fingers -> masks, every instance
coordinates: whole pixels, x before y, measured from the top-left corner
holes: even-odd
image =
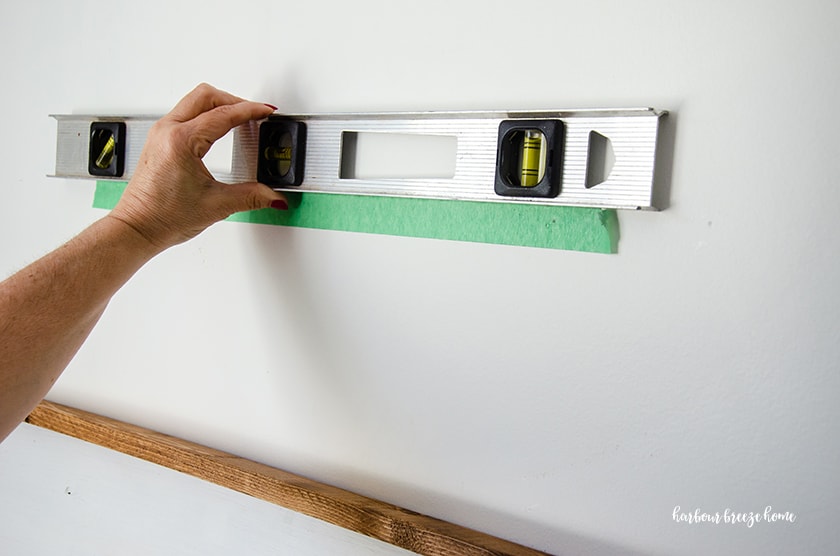
[[[213,143],[225,135],[233,128],[253,120],[265,118],[274,111],[270,106],[256,102],[242,101],[237,103],[220,106],[196,116],[190,123],[191,129],[191,134],[196,142],[196,148],[192,150],[200,157],[204,155]]]
[[[233,128],[252,120],[264,118],[274,111],[273,107],[259,103],[246,101],[203,82],[182,99],[164,118],[172,123],[188,126],[182,130],[190,151],[201,159],[209,150],[213,143],[225,135]]]
[[[246,101],[203,83],[183,98],[169,114],[156,123],[150,131],[141,155],[141,160],[121,200],[112,213],[134,227],[158,247],[165,248],[190,239],[214,223],[236,212],[269,207],[283,209],[289,207],[285,197],[262,184],[252,183],[229,185],[217,182],[200,160],[214,143],[231,129],[248,121],[267,117],[275,109],[264,104]]]
[[[254,182],[249,183],[227,184],[217,182],[213,202],[216,207],[224,213],[221,218],[228,216],[233,213],[271,207],[283,209],[288,208],[288,201],[283,195],[262,184]]]
[[[178,103],[169,113],[167,117],[179,122],[185,122],[190,120],[203,113],[220,106],[235,104],[244,100],[224,91],[217,89],[206,83],[202,83],[184,97]]]
[[[256,102],[247,101],[206,84],[202,83],[180,101],[167,116],[175,126],[179,127],[182,140],[198,158],[202,158],[216,141],[228,133],[233,128],[251,121],[267,117],[276,109],[272,106]],[[216,181],[211,193],[204,199],[205,206],[210,207],[218,220],[236,212],[272,207],[283,209],[288,208],[288,202],[283,195],[262,184],[256,183],[225,184]]]

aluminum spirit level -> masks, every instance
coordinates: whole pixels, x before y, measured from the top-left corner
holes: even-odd
[[[215,176],[222,181],[260,181],[279,191],[364,195],[634,209],[655,209],[653,186],[659,124],[664,112],[650,108],[628,109],[497,112],[448,112],[275,115],[234,129],[231,173]],[[58,124],[55,177],[129,180],[136,167],[148,130],[159,117],[56,115]],[[354,171],[356,141],[361,137],[372,133],[382,137],[454,137],[453,170],[447,176],[411,177],[392,173],[384,176],[358,176]],[[422,162],[423,151],[415,153]]]

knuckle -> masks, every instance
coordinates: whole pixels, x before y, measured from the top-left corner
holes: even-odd
[[[195,142],[188,129],[181,125],[171,125],[161,122],[157,122],[150,128],[144,149],[157,154],[155,156],[167,159],[174,157],[179,157],[178,153],[183,153],[185,148],[194,152],[198,146],[194,144]]]
[[[190,145],[190,138],[189,133],[185,130],[183,126],[170,126],[161,137],[161,144],[169,151],[177,150],[180,145]]]
[[[209,84],[205,82],[200,82],[195,88],[195,92],[199,94],[204,95],[208,94],[214,91],[214,87]]]
[[[250,185],[240,184],[237,187],[239,191],[237,204],[240,205],[238,210],[255,210],[268,207],[268,205],[263,195],[261,195],[258,188]]]
[[[252,190],[245,196],[245,203],[249,210],[255,210],[266,207],[262,198],[257,192]]]
[[[179,125],[175,126],[171,126],[168,130],[167,137],[173,142],[177,144],[183,142],[188,139],[190,134],[184,125]]]
[[[218,115],[220,119],[224,119],[226,121],[231,120],[235,112],[236,106],[237,105],[225,104],[214,108],[214,112]]]

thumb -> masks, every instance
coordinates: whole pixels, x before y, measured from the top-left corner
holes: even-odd
[[[288,201],[282,194],[273,190],[266,185],[255,182],[228,184],[217,182],[217,189],[218,195],[217,206],[229,215],[238,212],[268,208],[283,210],[288,210]]]

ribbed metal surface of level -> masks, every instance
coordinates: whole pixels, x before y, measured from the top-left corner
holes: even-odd
[[[635,209],[655,209],[653,190],[657,138],[660,119],[664,112],[645,108],[620,110],[566,110],[519,112],[448,112],[349,114],[305,114],[284,116],[306,123],[305,173],[301,186],[275,187],[279,191],[291,191],[517,203]],[[503,120],[558,119],[565,124],[565,132],[560,193],[555,197],[518,197],[500,196],[494,191],[499,126]],[[449,178],[404,178],[348,179],[341,177],[342,139],[347,132],[409,134],[456,137],[455,174]],[[135,169],[147,132],[158,117],[54,116],[58,122],[55,176],[103,179],[89,175],[87,166],[90,124],[95,121],[122,121],[126,123],[126,159],[123,180],[130,178]],[[215,176],[222,181],[255,181],[257,173],[259,122],[253,122],[235,129],[230,174]],[[614,158],[612,169],[602,182],[588,188],[586,181],[593,132],[609,140]]]

